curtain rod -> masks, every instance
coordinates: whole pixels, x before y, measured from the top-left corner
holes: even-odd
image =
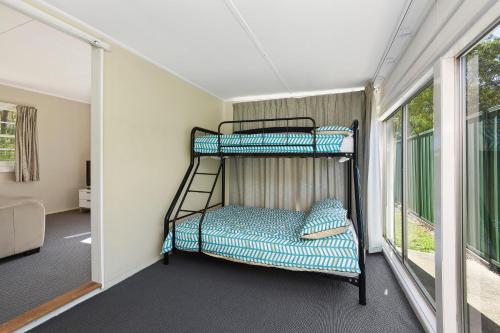
[[[37,8],[22,1],[16,0],[0,0],[0,3],[5,5],[30,17],[48,25],[58,30],[90,44],[95,47],[101,48],[107,51],[111,50],[110,45],[86,33],[59,19]]]

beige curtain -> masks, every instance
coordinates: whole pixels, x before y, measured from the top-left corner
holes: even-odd
[[[37,124],[37,108],[26,106],[17,106],[16,125],[16,157],[15,174],[17,182],[22,182],[39,181],[38,151]]]
[[[231,160],[230,203],[261,207],[307,210],[315,200],[335,196],[345,203],[347,191],[346,180],[347,172],[346,163],[338,163],[339,159],[311,159],[307,158],[280,159],[276,158],[262,159],[239,158]],[[367,140],[367,126],[370,122],[365,111],[365,95],[363,91],[355,92],[307,97],[271,100],[254,102],[238,103],[234,105],[234,120],[305,116],[314,118],[317,126],[332,124],[350,126],[354,119],[360,120],[360,131],[359,164],[362,169],[362,180],[366,179],[364,169],[364,153]],[[234,130],[262,127],[262,123],[252,123],[250,124],[236,124]],[[295,121],[288,124],[292,126],[311,126],[308,121]],[[287,126],[286,122],[267,123],[266,127],[281,126]],[[316,179],[313,179],[313,164],[316,169]]]

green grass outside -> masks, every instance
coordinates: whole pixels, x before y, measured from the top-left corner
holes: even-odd
[[[408,248],[411,250],[430,253],[435,251],[435,243],[433,233],[423,226],[412,217],[410,215],[407,220],[408,220],[408,240],[409,244]],[[396,247],[401,248],[401,244],[402,232],[401,214],[400,213],[395,216],[395,243]]]

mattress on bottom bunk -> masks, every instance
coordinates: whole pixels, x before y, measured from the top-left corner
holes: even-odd
[[[202,225],[202,249],[204,253],[236,261],[240,261],[252,264],[278,267],[290,269],[340,273],[350,276],[359,274],[357,239],[353,227],[344,233],[323,239],[307,240],[300,238],[300,230],[303,223],[305,213],[290,210],[258,208],[238,206],[227,206],[222,208],[207,212]],[[200,216],[195,216],[176,225],[176,248],[185,251],[198,251],[198,226]],[[163,253],[169,252],[172,248],[172,230],[163,244]]]
[[[239,134],[221,135],[221,150],[225,153],[313,153],[313,135],[306,133],[267,133],[263,134]],[[320,153],[353,153],[353,137],[339,134],[316,134],[316,151]],[[218,153],[218,135],[203,135],[195,138],[194,147],[194,152],[205,153]],[[259,145],[270,145],[268,146],[257,146]]]

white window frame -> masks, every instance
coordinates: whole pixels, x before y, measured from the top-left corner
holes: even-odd
[[[15,161],[0,161],[0,172],[4,173],[7,172],[14,172],[15,168]],[[16,112],[16,106],[17,105],[8,103],[0,102],[0,110],[5,111]],[[0,134],[0,136],[4,137],[4,136]]]
[[[460,191],[460,221],[458,237],[460,242],[459,247],[457,250],[457,255],[460,259],[458,267],[460,271],[457,278],[458,296],[458,300],[459,304],[458,308],[461,318],[461,328],[463,332],[469,332],[469,318],[467,312],[467,288],[465,258],[466,253],[464,229],[465,223],[466,202],[467,198],[465,191],[467,187],[465,180],[466,179],[467,147],[466,123],[467,119],[466,88],[466,62],[465,57],[487,35],[494,29],[500,25],[500,18],[498,18],[489,25],[473,38],[470,43],[463,48],[462,52],[458,53],[455,60],[455,67],[458,82],[456,86],[457,104],[457,108],[459,111],[459,124],[456,125],[456,130],[459,135],[458,141],[460,170],[460,178],[457,185]]]
[[[437,332],[436,310],[426,297],[422,288],[411,272],[403,263],[402,258],[395,250],[392,244],[384,237],[384,243],[383,252],[390,266],[412,307],[424,328],[428,332]],[[385,121],[393,115],[395,111],[401,108],[403,118],[407,117],[405,110],[408,102],[423,89],[431,83],[435,85],[436,81],[433,68],[431,68],[415,82],[415,84],[410,88],[390,107],[378,119],[381,123],[382,133],[385,133],[382,137],[384,144],[383,154],[385,155],[386,139]],[[384,179],[382,184],[384,194],[388,191],[386,180],[387,180],[387,160],[384,155],[382,159],[382,176]],[[387,204],[386,200],[386,196],[383,197],[383,217],[384,229],[386,226],[386,208]],[[435,255],[436,275],[437,275],[438,255],[438,243],[436,238],[436,250]],[[406,197],[406,184],[403,184],[403,205],[406,205],[405,201]],[[406,218],[403,213],[402,220],[403,225],[402,228],[406,228]],[[434,113],[436,118],[436,96],[434,98]],[[406,130],[404,127],[403,132],[403,141],[406,134]],[[436,293],[437,291],[437,276],[436,277]],[[403,119],[403,126],[405,126],[405,119]],[[434,222],[437,230],[437,221]],[[434,97],[436,92],[436,88],[434,88]],[[406,157],[403,156],[403,163]],[[405,163],[402,164],[403,169]]]

